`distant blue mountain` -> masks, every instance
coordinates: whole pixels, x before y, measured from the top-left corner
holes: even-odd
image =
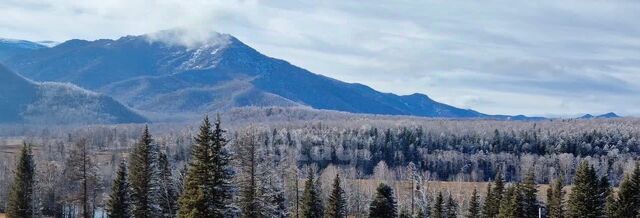
[[[24,54],[39,49],[46,48],[48,47],[39,43],[24,40],[20,40],[8,39],[0,38],[0,61],[5,60],[13,56]]]
[[[111,98],[104,95],[84,90],[69,84],[53,83],[49,82],[43,83],[38,83],[32,82],[14,73],[0,65],[0,123],[34,123],[57,124],[86,123],[84,124],[111,123],[133,123],[148,122],[145,118],[139,115]]]
[[[523,116],[491,116],[472,110],[458,108],[435,101],[423,94],[414,94],[405,96],[379,92],[362,84],[344,82],[313,73],[282,60],[265,56],[232,36],[223,34],[213,34],[205,40],[194,42],[185,39],[185,33],[179,30],[171,30],[140,36],[128,36],[115,40],[106,39],[93,41],[71,40],[48,49],[40,49],[14,56],[4,61],[6,65],[28,78],[38,81],[70,82],[84,88],[109,95],[131,107],[143,111],[171,113],[188,112],[201,112],[245,106],[308,106],[315,108],[360,113],[395,115],[409,115],[430,117],[469,118],[529,119]]]
[[[594,116],[590,114],[586,114],[578,118],[579,119],[603,119],[616,118],[620,118],[620,116],[612,112],[608,112],[610,113],[601,114],[601,115]]]

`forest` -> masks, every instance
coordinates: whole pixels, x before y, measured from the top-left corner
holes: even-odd
[[[582,120],[566,119],[535,121],[463,120],[381,116],[352,116],[347,114],[292,111],[234,112],[220,115],[210,121],[208,117],[190,124],[111,125],[64,127],[0,126],[0,213],[12,217],[536,217],[632,217],[640,215],[640,170],[637,159],[640,148],[640,120],[631,118]],[[280,119],[285,115],[297,114],[295,120]]]

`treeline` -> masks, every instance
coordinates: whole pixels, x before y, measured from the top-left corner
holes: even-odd
[[[166,148],[162,148],[153,140],[148,128],[144,129],[137,142],[118,166],[104,204],[98,205],[101,189],[95,153],[91,151],[86,140],[79,140],[69,152],[63,173],[70,183],[61,191],[48,194],[37,193],[38,173],[30,145],[25,144],[19,155],[10,188],[6,212],[9,217],[36,217],[44,215],[59,217],[92,217],[103,208],[110,217],[342,217],[348,216],[365,217],[534,217],[541,215],[548,217],[635,217],[639,215],[640,195],[640,167],[636,166],[621,182],[617,192],[609,182],[611,175],[597,171],[589,161],[582,161],[576,169],[568,197],[563,190],[564,179],[555,179],[543,203],[538,193],[535,171],[531,171],[516,182],[508,182],[503,173],[504,164],[498,168],[485,196],[479,196],[476,189],[467,201],[460,201],[449,191],[428,192],[428,180],[418,164],[409,161],[405,166],[396,166],[397,171],[391,172],[385,160],[378,160],[369,179],[359,170],[364,162],[351,161],[340,164],[353,166],[340,168],[330,163],[323,167],[305,156],[304,148],[286,142],[277,142],[278,131],[265,132],[258,128],[249,128],[229,136],[221,127],[219,118],[212,125],[206,117],[194,138],[187,164],[180,168],[171,159]],[[398,188],[411,183],[408,195],[401,194]],[[368,192],[366,182],[379,184],[374,192]],[[323,152],[313,149],[309,154]],[[335,155],[344,151],[336,150]],[[322,183],[329,180],[330,184]]]

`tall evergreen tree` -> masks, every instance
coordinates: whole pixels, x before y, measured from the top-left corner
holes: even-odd
[[[609,199],[610,202],[615,201],[616,210],[615,215],[618,217],[635,217],[639,215],[640,203],[640,165],[636,164],[636,165],[632,173],[626,175],[623,180],[620,184],[617,196],[617,198]]]
[[[569,198],[567,208],[567,215],[570,217],[593,218],[599,217],[602,211],[598,211],[597,207],[600,202],[598,194],[599,184],[595,171],[585,160],[579,166],[574,177],[574,184],[569,195]]]
[[[339,174],[337,174],[334,180],[333,189],[330,196],[328,201],[326,210],[325,217],[330,218],[345,218],[347,214],[346,213],[346,202],[345,193],[340,184]]]
[[[493,204],[492,200],[493,196],[492,189],[492,184],[490,181],[487,185],[486,195],[484,200],[484,204],[483,204],[481,213],[482,217],[490,218],[495,216],[493,213],[493,208],[490,207],[495,207],[498,205],[491,205]]]
[[[121,162],[118,168],[115,179],[112,186],[112,189],[109,200],[107,202],[107,213],[109,217],[114,218],[131,218],[130,210],[130,206],[129,185],[127,181],[127,175],[126,166],[125,162]]]
[[[385,184],[381,183],[378,187],[374,200],[371,202],[369,210],[369,218],[384,218],[395,217],[398,215],[396,206],[396,202],[394,196],[392,188]]]
[[[488,192],[483,209],[483,213],[484,217],[491,218],[497,217],[502,199],[505,186],[505,181],[500,172],[497,172],[493,187],[490,192]],[[491,188],[491,186],[488,187]]]
[[[7,217],[12,218],[25,218],[34,217],[35,210],[34,209],[34,196],[35,170],[35,164],[32,153],[31,146],[24,143],[18,159],[16,168],[14,181],[11,187],[8,200]]]
[[[564,212],[565,214],[563,202],[564,198],[564,191],[562,190],[563,186],[561,177],[553,182],[551,186],[547,191],[547,209],[549,218],[564,218]]]
[[[135,218],[156,218],[161,216],[160,198],[159,172],[158,165],[158,150],[156,146],[152,144],[152,138],[146,125],[143,133],[139,141],[134,148],[130,155],[129,168],[129,181],[131,189],[131,193],[132,213]]]
[[[442,194],[442,192],[438,192],[438,195],[437,195],[432,207],[431,216],[433,218],[445,218],[446,214],[445,213],[444,203],[445,204],[444,198]]]
[[[320,193],[316,184],[315,181],[313,169],[309,168],[309,171],[307,179],[305,183],[305,189],[303,194],[302,203],[302,218],[319,218],[323,217],[324,208],[323,207],[321,198]]]
[[[205,117],[201,126],[199,134],[194,139],[196,143],[192,147],[192,157],[186,175],[182,194],[179,200],[179,204],[178,217],[224,217],[228,209],[226,204],[230,201],[232,192],[231,187],[231,181],[233,174],[229,167],[230,158],[228,152],[225,150],[226,140],[223,136],[224,131],[220,126],[220,118],[218,117],[212,129],[208,117]]]
[[[498,217],[505,218],[520,217],[521,213],[520,212],[520,200],[522,199],[518,189],[518,185],[512,185],[506,190],[502,198],[500,203]]]
[[[468,211],[466,217],[469,218],[478,218],[481,216],[480,209],[480,205],[478,193],[476,188],[474,188],[470,201]]]
[[[525,178],[522,184],[520,184],[519,188],[523,199],[522,200],[523,218],[538,218],[538,210],[537,191],[537,187],[535,183],[534,174],[532,173],[528,173]]]
[[[612,195],[612,191],[610,185],[607,175],[603,175],[598,182],[597,197],[597,204],[595,205],[598,218],[599,217],[605,217],[606,215],[609,211],[607,211],[607,197],[608,199]]]
[[[456,201],[454,200],[452,195],[450,194],[449,193],[448,199],[446,203],[446,217],[449,218],[455,218],[457,217],[458,209],[458,205]]]

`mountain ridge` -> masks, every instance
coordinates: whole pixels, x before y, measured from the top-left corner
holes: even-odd
[[[138,36],[126,36],[115,40],[105,39],[91,41],[81,40],[70,40],[53,47],[15,56],[5,61],[8,66],[29,78],[38,81],[70,82],[84,88],[109,95],[137,110],[168,113],[191,112],[201,113],[217,109],[250,106],[306,106],[314,108],[359,113],[457,118],[530,119],[525,116],[489,115],[469,109],[462,109],[438,102],[423,94],[401,95],[380,92],[362,84],[345,82],[311,72],[283,60],[266,56],[228,34],[215,34],[202,44],[192,42],[179,31],[174,30]]]

